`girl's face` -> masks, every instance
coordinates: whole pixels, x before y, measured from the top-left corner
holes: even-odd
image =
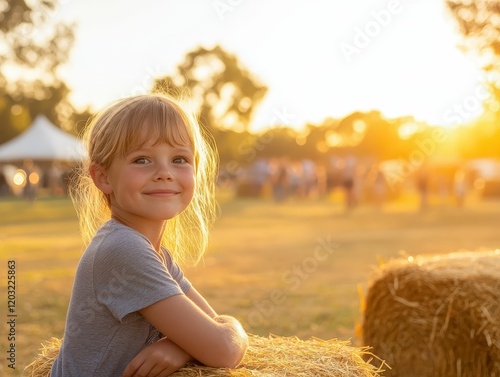
[[[111,211],[114,216],[130,223],[147,220],[161,221],[170,219],[182,212],[189,204],[193,196],[195,185],[194,153],[189,146],[172,146],[166,143],[151,144],[147,143],[121,157],[116,156],[110,167],[105,173],[106,183],[101,190],[110,196]]]

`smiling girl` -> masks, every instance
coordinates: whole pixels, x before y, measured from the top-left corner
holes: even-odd
[[[207,246],[209,229],[215,217],[216,204],[214,196],[217,159],[214,149],[195,121],[171,98],[156,94],[127,98],[113,104],[94,117],[85,135],[89,157],[73,189],[72,195],[80,220],[83,235],[88,244],[78,266],[67,316],[63,343],[51,371],[52,377],[93,376],[168,376],[193,359],[208,366],[219,367],[235,367],[242,359],[248,345],[247,335],[234,317],[217,314],[186,278],[176,262],[199,261]]]

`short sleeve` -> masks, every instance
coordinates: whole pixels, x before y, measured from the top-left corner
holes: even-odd
[[[97,301],[101,304],[105,305],[118,320],[124,323],[138,319],[140,315],[137,311],[168,297],[184,293],[179,284],[169,271],[146,237],[131,229],[123,227],[116,229],[105,237],[100,244],[95,256],[93,268],[94,291]],[[182,283],[182,273],[174,269],[175,273],[179,276]]]
[[[178,283],[184,293],[187,294],[192,285],[188,279],[184,276],[182,269],[178,265],[173,259],[169,251],[165,249],[163,249],[168,270],[173,279]]]

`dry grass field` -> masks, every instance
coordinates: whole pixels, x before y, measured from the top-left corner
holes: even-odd
[[[354,345],[360,344],[354,329],[361,319],[358,290],[365,290],[372,270],[381,258],[386,260],[402,254],[443,253],[463,249],[476,250],[482,248],[499,248],[500,202],[472,200],[464,209],[455,208],[451,203],[434,206],[424,212],[420,212],[415,198],[410,195],[405,200],[389,204],[381,210],[366,205],[346,214],[337,197],[326,200],[291,201],[277,205],[270,200],[221,198],[221,216],[213,231],[210,249],[201,264],[194,268],[186,268],[185,273],[219,313],[231,314],[240,319],[248,331],[257,334],[297,335],[302,338],[310,337],[350,339]],[[41,199],[31,204],[18,200],[0,200],[0,300],[2,329],[0,341],[0,376],[18,376],[37,353],[41,343],[52,336],[61,337],[75,269],[82,250],[75,213],[69,199]],[[16,370],[8,369],[6,357],[9,351],[7,305],[8,260],[16,260]]]

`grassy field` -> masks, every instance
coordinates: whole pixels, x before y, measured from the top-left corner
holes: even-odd
[[[442,253],[464,249],[499,248],[500,202],[482,202],[474,200],[462,210],[450,204],[435,206],[424,212],[418,211],[416,200],[411,196],[403,201],[391,204],[380,210],[364,205],[350,213],[345,213],[338,199],[299,201],[276,204],[269,200],[238,200],[227,197],[221,199],[222,214],[212,234],[211,246],[202,264],[185,270],[186,274],[219,313],[231,314],[240,319],[249,332],[261,335],[270,333],[308,337],[351,339],[353,344],[360,345],[354,329],[361,319],[358,290],[366,290],[370,275],[380,259],[389,259],[403,254]],[[53,336],[61,338],[74,274],[82,249],[75,213],[68,199],[41,199],[31,204],[18,200],[0,200],[0,302],[2,321],[0,376],[18,376],[37,353],[41,343]],[[8,370],[6,356],[9,349],[7,338],[7,260],[16,261],[16,371]]]

